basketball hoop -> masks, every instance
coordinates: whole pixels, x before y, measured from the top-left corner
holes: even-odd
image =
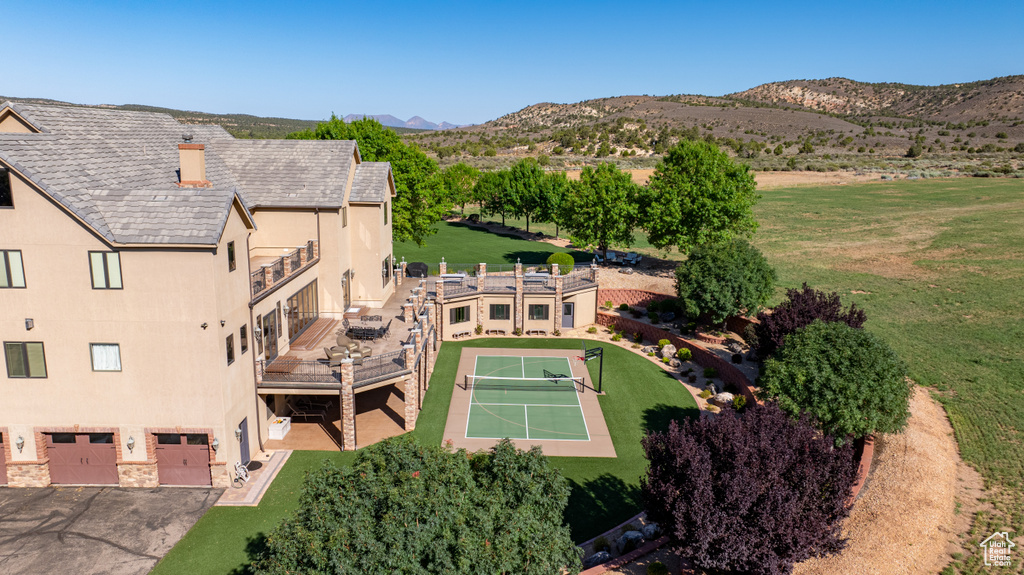
[[[574,360],[573,364],[573,368],[580,367],[580,362],[586,362],[586,358],[583,356],[574,356]]]

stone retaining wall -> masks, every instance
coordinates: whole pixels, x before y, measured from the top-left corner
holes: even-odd
[[[611,301],[616,308],[624,303],[630,306],[646,307],[649,303],[674,298],[674,295],[664,294],[644,290],[632,289],[598,289],[598,302],[599,306],[603,306],[607,301]]]

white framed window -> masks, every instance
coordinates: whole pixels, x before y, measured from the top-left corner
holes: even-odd
[[[121,371],[122,369],[119,344],[105,343],[90,343],[90,350],[92,361],[92,367],[93,371]]]
[[[26,288],[24,273],[22,255],[21,250],[0,250],[0,288]]]
[[[90,251],[89,254],[92,282],[93,289],[122,289],[122,282],[120,261],[118,252],[98,252]]]

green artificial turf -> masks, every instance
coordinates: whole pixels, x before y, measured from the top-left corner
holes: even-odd
[[[689,392],[676,380],[651,362],[620,347],[605,345],[604,388],[607,394],[599,398],[618,458],[586,458],[552,457],[551,461],[570,480],[572,491],[566,515],[574,539],[581,542],[614,526],[640,510],[639,479],[647,467],[640,441],[646,429],[666,429],[670,420],[696,415],[697,406]],[[295,451],[258,507],[214,507],[206,514],[153,570],[155,574],[215,574],[244,573],[251,552],[259,549],[262,537],[296,508],[305,473],[329,458],[341,466],[354,460],[355,452]],[[441,444],[462,347],[531,348],[580,350],[580,341],[572,339],[495,338],[443,343],[414,433],[419,441]],[[587,365],[596,381],[597,374],[596,361]]]

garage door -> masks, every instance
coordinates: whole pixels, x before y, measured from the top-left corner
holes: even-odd
[[[156,434],[157,441],[156,455],[159,483],[163,485],[186,485],[207,486],[211,485],[210,457],[209,453],[208,438],[207,434]]]
[[[112,433],[91,433],[85,434],[63,433],[46,434],[51,482],[55,484],[119,484],[116,462],[116,451]]]
[[[3,443],[5,438],[3,433],[0,433],[0,485],[7,484],[8,480],[7,478],[6,461],[6,456]]]

